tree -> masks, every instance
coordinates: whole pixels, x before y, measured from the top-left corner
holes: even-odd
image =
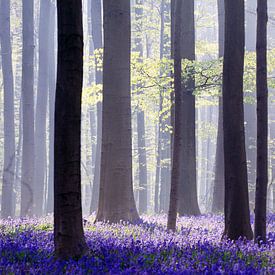
[[[138,168],[139,176],[138,175],[139,180],[139,192],[138,199],[139,213],[147,213],[147,165],[146,154],[145,131],[145,118],[144,111],[138,107],[137,114],[137,128],[138,150],[139,170]],[[139,54],[139,62],[142,62],[143,55],[142,36],[142,26],[143,6],[143,0],[135,0],[135,42],[135,46],[134,50]],[[137,84],[137,89],[142,91],[142,87],[140,83]]]
[[[99,205],[96,221],[108,221],[112,223],[123,221],[136,222],[139,218],[135,204],[133,192],[132,173],[132,152],[131,129],[131,105],[130,82],[130,46],[131,38],[130,1],[118,0],[103,0],[104,27],[104,45],[103,68],[103,91],[102,146],[100,184]]]
[[[35,167],[34,180],[35,184],[34,189],[34,212],[37,216],[41,216],[43,212],[43,206],[44,192],[46,173],[46,125],[47,109],[49,89],[49,48],[50,28],[49,30],[50,24],[47,23],[47,21],[50,17],[50,9],[51,5],[50,0],[44,0],[40,2],[39,32],[39,58],[38,81],[38,85],[36,103],[35,126]]]
[[[185,78],[181,87],[182,99],[182,126],[181,130],[182,140],[182,156],[183,154],[180,170],[181,168],[181,178],[179,188],[179,215],[199,215],[200,213],[197,196],[196,164],[195,121],[196,120],[195,113],[195,97],[193,93],[195,88],[195,81],[193,75],[190,75]],[[194,0],[184,0],[182,4],[181,25],[181,59],[186,59],[191,61],[195,61],[195,36],[194,13]],[[192,67],[190,71],[192,72]]]
[[[213,195],[212,212],[222,212],[224,205],[224,158],[223,135],[223,113],[222,98],[222,94],[219,99],[219,107],[218,122],[217,145],[216,154],[215,177],[214,184]],[[218,8],[218,18],[219,22],[218,24],[219,30],[219,58],[223,57],[224,53],[224,0],[217,0]]]
[[[15,181],[15,139],[14,116],[14,90],[12,60],[12,53],[10,31],[10,0],[1,0],[0,5],[0,12],[1,36],[0,38],[1,48],[2,69],[4,92],[4,156],[3,179],[2,191],[1,212],[1,218],[13,217],[15,208],[14,205],[15,199],[14,197],[15,195],[13,190]]]
[[[90,209],[90,213],[91,213],[97,210],[99,197],[100,174],[101,152],[102,128],[102,102],[97,102],[97,137],[95,163],[94,176],[92,192],[92,196]],[[92,36],[95,50],[99,50],[103,47],[102,38],[102,7],[101,0],[91,0],[91,10],[92,32]],[[102,84],[102,70],[98,66],[96,61],[95,76],[96,84]]]
[[[250,223],[248,193],[247,172],[245,148],[244,127],[243,92],[243,77],[244,55],[244,0],[235,1],[225,0],[225,40],[224,53],[223,76],[223,117],[224,139],[224,157],[225,179],[225,228],[224,235],[231,239],[236,240],[240,237],[245,237],[252,240],[253,235]]]
[[[169,206],[167,226],[168,230],[176,231],[176,222],[178,207],[178,193],[181,177],[181,165],[183,156],[182,151],[183,145],[182,132],[183,124],[182,117],[183,113],[182,106],[182,96],[181,73],[181,34],[182,30],[181,28],[182,4],[182,0],[175,0],[174,4],[171,9],[171,13],[174,13],[174,37],[173,41],[174,45],[173,48],[174,70],[174,83],[175,105],[175,122],[174,133],[173,152],[172,167],[171,182],[170,201]]]
[[[267,6],[267,0],[258,0],[257,17],[257,41],[256,45],[257,63],[257,74],[256,78],[257,94],[257,173],[256,186],[255,209],[255,228],[254,232],[255,242],[262,240],[262,241],[266,242],[266,219],[268,172],[268,97],[267,74],[267,23],[268,19]]]
[[[57,257],[64,258],[78,257],[86,253],[87,247],[84,237],[82,218],[81,191],[81,171],[80,167],[81,159],[80,141],[81,131],[81,100],[83,76],[83,37],[82,14],[82,0],[57,0],[58,29],[58,54],[57,77],[55,109],[55,138],[54,151],[55,155],[54,160],[54,235],[55,253]]]
[[[32,213],[33,201],[33,192],[34,184],[33,180],[34,176],[34,4],[33,0],[23,1],[23,40],[22,73],[22,102],[23,124],[23,137],[22,154],[21,199],[21,216],[29,215]]]
[[[157,167],[159,175],[158,183],[160,186],[160,197],[158,210],[163,211],[167,213],[169,204],[170,182],[171,178],[170,163],[169,163],[171,152],[170,148],[171,144],[170,140],[171,136],[169,132],[166,128],[170,123],[169,118],[165,118],[165,113],[163,112],[165,99],[164,95],[169,87],[165,87],[160,90],[159,122],[158,137],[158,144]],[[160,39],[160,59],[166,58],[170,58],[169,40],[170,38],[165,28],[169,23],[170,20],[169,11],[170,10],[169,1],[165,0],[161,0],[160,15],[161,13]],[[163,76],[164,71],[160,71],[160,76]]]
[[[52,3],[51,1],[49,25],[50,33],[48,52],[49,50],[49,75],[48,73],[49,81],[49,105],[49,136],[48,159],[48,178],[47,201],[47,207],[46,209],[47,213],[52,213],[53,209],[54,183],[54,120],[55,100],[55,96],[56,74],[56,56],[55,52],[56,46],[55,36],[56,28],[56,7],[53,1]]]

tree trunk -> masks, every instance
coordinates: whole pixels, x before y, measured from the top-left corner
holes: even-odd
[[[174,45],[173,55],[174,63],[174,83],[175,105],[175,124],[174,133],[173,152],[172,167],[171,184],[170,199],[168,215],[167,228],[169,230],[176,231],[176,222],[178,207],[178,194],[181,177],[181,165],[183,158],[182,149],[183,151],[183,143],[182,134],[183,122],[182,117],[183,113],[182,106],[182,96],[181,73],[181,34],[182,30],[181,26],[182,6],[182,0],[175,0],[174,9],[172,9],[172,13],[174,13],[174,37],[173,41]]]
[[[54,197],[53,191],[54,187],[54,121],[55,99],[56,73],[56,56],[55,52],[56,46],[55,36],[56,28],[56,7],[52,2],[50,9],[51,9],[50,16],[49,24],[50,32],[49,45],[48,49],[50,53],[49,54],[49,94],[49,137],[48,160],[48,178],[47,201],[47,213],[53,213]]]
[[[254,232],[255,242],[261,241],[266,242],[266,222],[267,200],[268,170],[268,97],[267,74],[267,23],[268,19],[267,6],[267,0],[258,0],[257,17],[257,44],[256,48],[257,60],[257,75],[256,79],[257,87],[257,175],[256,186],[255,209],[255,228]]]
[[[130,8],[130,1],[118,0],[103,0],[104,20],[104,45],[103,68],[103,115],[101,168],[100,181],[99,207],[96,219],[98,221],[120,222],[122,220],[132,222],[136,222],[139,218],[135,204],[133,192],[132,171],[132,150],[131,127],[131,104],[130,81],[130,53],[131,31]]]
[[[159,210],[167,213],[169,206],[169,199],[171,179],[171,169],[170,165],[171,149],[171,136],[167,129],[167,125],[170,125],[170,119],[165,118],[166,114],[163,113],[163,103],[165,100],[165,94],[166,86],[160,92],[160,112],[161,114],[159,118],[159,143],[158,147],[159,155],[160,160],[158,160],[160,164],[160,203]],[[167,0],[162,0],[161,5],[161,27],[160,59],[166,58],[170,58],[170,54],[169,49],[167,46],[169,43],[169,37],[165,31],[165,27],[169,22],[169,4]],[[160,75],[164,74],[160,71]]]
[[[21,194],[21,211],[20,215],[23,216],[30,215],[32,212],[33,203],[34,173],[34,4],[33,0],[23,1],[23,45],[22,68],[22,85],[23,117],[23,136],[22,159]]]
[[[224,55],[223,78],[223,117],[224,139],[224,154],[225,176],[225,228],[224,235],[231,239],[236,240],[240,237],[245,237],[252,240],[253,235],[250,223],[248,193],[247,172],[245,148],[244,127],[243,94],[243,77],[244,55],[244,0],[237,1],[225,0],[225,44]]]
[[[215,173],[214,186],[213,195],[212,212],[222,212],[224,207],[224,157],[223,134],[223,112],[222,97],[222,93],[219,99],[218,127],[217,141]],[[217,0],[218,8],[218,16],[219,24],[218,22],[219,32],[219,58],[223,57],[224,53],[224,22],[225,18],[224,9],[224,0]]]
[[[46,122],[49,86],[49,53],[49,39],[50,31],[48,22],[47,22],[50,16],[50,0],[43,0],[40,4],[39,31],[39,60],[38,83],[35,120],[35,167],[34,180],[35,184],[34,189],[34,212],[37,216],[41,216],[43,213],[43,201],[45,184],[46,172],[45,168],[47,160],[46,159]]]
[[[4,92],[4,156],[3,179],[2,191],[1,212],[1,217],[3,218],[14,217],[14,197],[15,195],[13,190],[15,181],[15,137],[14,114],[14,90],[12,60],[12,53],[10,31],[10,0],[1,0],[0,5],[0,24],[2,29],[0,38],[1,46],[2,69]]]
[[[78,0],[57,0],[58,27],[58,54],[57,79],[55,109],[55,138],[54,151],[55,155],[54,166],[54,235],[55,253],[58,258],[68,258],[79,257],[85,253],[87,249],[84,237],[82,218],[81,191],[81,171],[80,167],[81,159],[81,150],[80,146],[81,136],[81,99],[83,76],[83,38],[82,15],[82,1]]]
[[[138,108],[137,115],[137,130],[138,148],[139,170],[138,168],[139,174],[139,193],[138,197],[139,201],[138,205],[139,209],[139,213],[142,214],[147,212],[147,166],[146,155],[145,132],[145,118],[144,111]],[[140,58],[139,61],[142,62],[143,55],[142,36],[142,26],[143,6],[143,0],[135,0],[135,29],[134,50],[138,53]],[[138,83],[136,88],[142,89],[141,85]]]
[[[139,213],[142,214],[147,212],[147,168],[146,153],[145,132],[145,123],[144,112],[142,111],[138,111],[137,116],[137,127],[138,143],[138,147],[139,169],[139,194],[138,199],[139,197]]]
[[[193,94],[195,86],[195,80],[193,76],[188,76],[184,81],[182,88],[182,120],[183,126],[181,136],[182,134],[182,140],[183,146],[182,150],[183,158],[181,164],[181,182],[179,188],[179,215],[199,215],[200,213],[198,203],[197,192],[196,169],[196,148],[195,122],[196,118],[195,111],[195,97]],[[181,59],[195,60],[195,36],[194,13],[194,0],[184,0],[182,6],[181,25],[182,23],[181,42]]]
[[[92,194],[91,204],[90,209],[90,214],[98,209],[99,194],[100,178],[100,172],[101,154],[102,132],[102,102],[97,102],[97,135],[96,152],[95,163],[94,176]],[[92,31],[93,42],[94,44],[94,49],[97,50],[101,49],[103,47],[102,38],[102,7],[101,0],[91,0],[91,9]],[[95,74],[96,84],[102,84],[102,71],[98,68],[96,63]]]

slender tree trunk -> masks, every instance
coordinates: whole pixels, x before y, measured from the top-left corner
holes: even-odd
[[[122,220],[132,222],[136,222],[139,218],[135,204],[133,192],[132,171],[132,151],[131,128],[131,104],[130,81],[130,53],[131,31],[130,8],[130,1],[118,0],[103,0],[104,20],[104,46],[103,69],[103,117],[102,140],[102,152],[101,165],[100,186],[99,207],[96,219],[98,221],[119,222]]]
[[[45,183],[46,171],[45,169],[47,160],[46,159],[46,122],[49,86],[49,48],[49,28],[50,24],[47,22],[50,16],[50,0],[43,0],[40,4],[39,31],[39,59],[38,82],[38,86],[36,102],[35,127],[35,167],[34,180],[35,184],[34,189],[34,212],[37,216],[41,216],[43,213],[43,202]]]
[[[219,99],[218,127],[217,141],[215,173],[213,195],[212,212],[222,212],[224,207],[224,157],[223,134],[223,112],[222,97],[222,93]],[[223,57],[224,53],[224,19],[225,21],[224,14],[224,0],[218,0],[218,15],[219,25],[218,23],[219,31],[219,58]]]
[[[175,8],[171,10],[174,14],[174,20],[175,20],[173,45],[174,65],[174,83],[175,105],[175,122],[174,135],[173,152],[172,167],[171,184],[170,199],[168,215],[167,229],[174,231],[176,230],[176,222],[178,207],[178,194],[181,177],[181,165],[183,158],[182,149],[183,151],[183,145],[182,132],[183,124],[182,117],[183,113],[182,106],[182,96],[181,73],[181,34],[182,30],[181,27],[182,5],[182,0],[175,0],[174,7]]]
[[[82,218],[81,189],[81,171],[80,167],[81,159],[81,98],[83,78],[83,37],[82,14],[82,1],[78,0],[57,0],[58,28],[58,54],[57,79],[55,109],[55,136],[54,151],[55,155],[54,166],[54,235],[55,253],[58,258],[68,258],[79,257],[87,251],[87,247],[84,237]]]
[[[98,209],[99,196],[100,176],[101,151],[102,135],[102,102],[97,102],[97,135],[96,152],[95,163],[94,176],[92,194],[91,204],[90,209],[90,214]],[[101,49],[103,47],[102,38],[102,7],[101,0],[91,0],[91,10],[92,30],[92,34],[94,46],[94,49],[97,50]],[[96,71],[95,76],[96,80],[96,84],[102,84],[102,71],[98,68],[96,63]]]
[[[15,195],[13,190],[15,182],[15,137],[14,114],[14,90],[12,62],[12,53],[10,31],[10,0],[1,0],[0,5],[0,24],[2,29],[0,38],[1,46],[2,72],[3,77],[4,93],[4,156],[3,179],[2,191],[1,212],[1,218],[14,217],[14,208],[13,204]]]
[[[193,94],[195,86],[195,81],[193,76],[188,76],[184,81],[182,88],[182,108],[183,112],[182,115],[183,127],[181,131],[183,147],[182,150],[183,157],[181,165],[181,182],[179,188],[179,215],[199,215],[200,213],[198,203],[197,192],[196,169],[196,163],[195,122],[196,118],[195,113],[195,97]],[[194,0],[184,0],[182,6],[181,25],[182,23],[181,42],[181,59],[195,60],[195,36],[194,13]]]
[[[161,114],[159,118],[159,149],[160,153],[159,157],[160,167],[160,206],[159,210],[167,213],[169,206],[169,199],[171,180],[171,167],[170,163],[171,151],[171,137],[170,133],[166,129],[167,125],[170,125],[170,119],[165,119],[165,115],[163,112],[165,96],[165,92],[166,88],[160,91],[160,110]],[[160,55],[160,59],[163,59],[164,57],[169,58],[170,56],[169,48],[167,46],[169,43],[169,37],[165,31],[165,26],[170,22],[169,13],[169,2],[165,0],[162,0],[161,7],[161,32]],[[160,75],[164,74],[160,71]]]
[[[267,197],[268,173],[268,97],[267,74],[267,23],[268,19],[267,6],[267,0],[258,0],[257,19],[257,44],[256,48],[257,60],[257,76],[256,81],[257,85],[257,175],[256,186],[255,209],[255,242],[262,240],[262,241],[266,242],[266,219]]]
[[[139,170],[138,168],[139,174],[139,201],[138,205],[140,214],[147,212],[147,164],[146,155],[145,132],[145,118],[144,111],[138,108],[137,115],[137,130],[138,148]],[[134,40],[135,44],[134,46],[134,50],[139,53],[139,57],[140,57],[139,61],[142,62],[143,55],[142,36],[142,26],[143,6],[143,0],[135,0],[135,35],[136,35]],[[138,83],[136,88],[142,89],[141,85]]]
[[[33,0],[25,0],[23,3],[23,46],[22,69],[22,80],[23,124],[23,136],[22,159],[21,193],[21,216],[31,215],[33,205],[34,173],[34,4]]]
[[[243,77],[244,55],[244,0],[235,1],[229,0],[225,0],[225,43],[224,56],[223,79],[223,117],[224,139],[224,154],[225,176],[225,228],[224,235],[231,239],[236,240],[240,237],[245,237],[252,240],[253,235],[250,223],[248,193],[247,172],[245,148],[244,125],[243,96]]]
[[[55,99],[56,75],[56,56],[55,52],[56,46],[55,36],[56,30],[56,7],[53,3],[51,4],[50,21],[49,19],[50,24],[49,29],[50,27],[50,32],[49,45],[48,49],[50,53],[49,54],[49,94],[49,139],[48,158],[49,162],[48,164],[49,168],[48,175],[47,203],[47,213],[52,213],[54,204],[54,168],[54,121]]]
[[[140,187],[139,194],[139,212],[140,214],[148,212],[147,211],[147,166],[146,153],[145,132],[145,123],[144,112],[142,111],[138,111],[137,116],[137,123],[138,145],[139,167],[139,189]]]

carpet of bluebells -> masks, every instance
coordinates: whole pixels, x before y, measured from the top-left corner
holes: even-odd
[[[234,243],[228,240],[221,240],[223,225],[223,216],[204,215],[199,217],[183,217],[178,220],[178,233],[167,232],[165,228],[167,216],[143,216],[143,222],[137,225],[121,224],[112,225],[100,223],[93,224],[93,216],[85,219],[85,234],[90,251],[89,255],[78,259],[72,259],[68,261],[57,261],[53,255],[53,236],[52,217],[37,219],[30,219],[0,220],[0,274],[141,274],[275,274],[274,252],[275,248],[275,213],[268,216],[268,243],[261,246],[254,245],[252,241],[244,241],[240,240]]]

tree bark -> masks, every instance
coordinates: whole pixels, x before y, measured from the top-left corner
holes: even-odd
[[[1,46],[2,69],[4,92],[4,156],[3,179],[2,191],[1,212],[1,217],[4,218],[13,217],[15,213],[14,212],[15,193],[13,192],[15,181],[15,137],[14,114],[14,84],[12,62],[11,33],[10,35],[10,0],[1,0],[0,5],[0,24],[2,29],[0,38]]]
[[[97,137],[95,163],[94,176],[92,192],[92,196],[90,209],[90,213],[97,211],[98,207],[99,197],[100,175],[101,152],[102,134],[102,102],[97,102]],[[94,49],[97,50],[101,49],[103,47],[102,38],[102,7],[101,0],[91,0],[91,10],[92,30],[92,34],[94,46]],[[102,84],[102,71],[98,68],[96,63],[95,76],[96,84]]]
[[[267,200],[268,170],[268,97],[267,74],[267,23],[268,19],[267,6],[267,0],[258,0],[257,17],[257,43],[256,47],[257,63],[257,74],[256,78],[257,94],[257,176],[256,185],[255,208],[255,222],[254,224],[255,228],[254,232],[255,242],[259,242],[261,241],[266,242],[266,222]]]
[[[58,54],[57,79],[55,109],[55,138],[54,151],[55,155],[54,164],[54,233],[55,255],[60,258],[67,258],[80,257],[87,251],[87,247],[84,237],[82,218],[81,191],[81,171],[80,167],[81,159],[81,100],[83,76],[83,37],[82,14],[82,0],[57,0],[58,27]]]
[[[223,112],[222,97],[222,93],[219,99],[218,124],[217,143],[216,156],[215,175],[214,184],[213,195],[212,212],[222,212],[224,207],[224,157],[223,134]],[[218,22],[219,34],[219,58],[223,57],[224,53],[224,22],[225,18],[224,9],[224,0],[217,0],[218,8],[218,16],[219,24]]]
[[[235,1],[225,0],[225,44],[224,55],[223,78],[223,117],[224,139],[224,154],[225,176],[225,226],[224,235],[233,240],[237,240],[240,236],[248,239],[252,239],[253,235],[250,223],[248,193],[247,172],[245,148],[244,127],[243,94],[243,77],[244,55],[244,0]]]
[[[32,212],[33,203],[34,177],[34,4],[33,0],[23,1],[23,45],[22,68],[22,84],[23,130],[22,164],[21,189],[21,210],[20,215],[23,216],[30,215]]]
[[[34,212],[37,216],[41,216],[43,213],[43,204],[45,183],[46,173],[46,169],[45,171],[47,161],[46,158],[46,122],[47,110],[49,87],[49,48],[49,40],[50,32],[49,26],[51,26],[47,22],[50,17],[50,0],[43,0],[40,4],[39,31],[39,59],[38,82],[38,86],[36,102],[35,127],[35,167],[34,180],[35,184],[34,189]]]
[[[139,218],[135,204],[133,192],[132,171],[132,151],[131,128],[131,104],[130,81],[130,53],[131,31],[130,8],[130,1],[118,0],[103,0],[104,22],[104,45],[103,68],[103,95],[102,146],[101,165],[100,184],[99,207],[96,219],[98,221],[108,221],[112,223],[123,221],[136,222]]]
[[[179,188],[179,215],[199,215],[200,212],[198,204],[197,191],[196,168],[196,148],[195,122],[196,118],[195,111],[195,97],[193,94],[195,87],[195,80],[192,74],[183,80],[182,91],[182,121],[183,125],[181,131],[183,145],[182,150],[183,158],[181,163],[181,182]],[[181,33],[181,58],[190,60],[191,61],[195,60],[195,38],[194,5],[194,0],[184,0],[182,4],[181,26],[182,30]]]

